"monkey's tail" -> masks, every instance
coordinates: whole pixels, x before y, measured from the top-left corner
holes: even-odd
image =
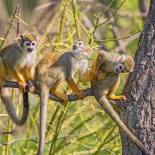
[[[38,148],[37,155],[42,155],[43,153],[44,146],[45,140],[45,135],[46,123],[47,107],[47,106],[49,95],[48,87],[42,84],[40,87],[40,122],[39,127],[40,131],[39,136],[39,144]]]
[[[150,154],[146,149],[140,140],[137,140],[139,139],[135,136],[134,135],[127,127],[120,118],[116,111],[114,110],[112,106],[109,102],[106,96],[103,96],[99,99],[97,99],[99,102],[101,106],[105,111],[114,121],[123,132],[127,134],[128,138],[135,144],[139,147],[142,152],[142,155],[150,155]]]
[[[14,123],[20,126],[22,126],[26,121],[28,117],[29,111],[29,105],[28,92],[24,92],[23,95],[23,111],[21,117],[18,117],[17,115],[11,99],[9,92],[7,88],[3,88],[1,96],[3,104],[4,104],[7,112],[10,117]]]

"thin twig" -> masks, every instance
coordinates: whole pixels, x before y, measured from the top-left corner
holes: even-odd
[[[114,0],[112,0],[108,6],[104,9],[103,13],[100,14],[102,15],[97,16],[97,17],[94,28],[92,32],[92,36],[89,40],[89,44],[91,44],[93,40],[94,35],[98,27],[100,20],[100,19],[111,6],[113,4]]]
[[[122,7],[126,0],[123,0],[119,6],[118,6],[116,10],[114,10],[113,14],[110,16],[112,17],[110,17],[103,22],[99,24],[98,23],[98,27],[99,27],[106,23],[114,17],[119,9]]]
[[[4,131],[0,130],[0,134],[14,134],[15,132],[15,130],[8,131]]]
[[[20,23],[25,24],[23,25],[28,26],[28,24],[22,19],[20,19],[22,18],[16,15],[16,17],[15,15],[16,19],[20,21]]]
[[[20,19],[19,21],[20,18],[20,4],[18,4],[17,7],[17,15],[19,18],[17,18],[17,38],[19,36],[20,30]],[[15,13],[15,17],[16,19],[16,15]]]
[[[75,2],[76,1],[72,0],[72,4],[71,2],[72,6],[73,12],[74,17],[73,15],[76,31],[77,39],[80,39],[79,30],[78,32],[78,27],[76,19],[76,11]]]
[[[94,39],[94,41],[99,42],[105,42],[114,41],[127,39],[131,37],[140,33],[142,31],[139,30],[135,32],[130,34],[127,36],[119,38],[103,39],[103,40]]]
[[[18,6],[17,4],[13,15],[11,19],[10,23],[6,32],[4,36],[4,41],[3,39],[0,45],[0,50],[1,50],[7,38],[7,37],[9,34],[13,25],[17,12],[18,8]]]
[[[73,19],[75,19],[78,24],[79,24],[86,34],[89,39],[91,37],[90,34],[83,24],[79,21],[77,17],[75,17],[74,16],[74,15],[71,9],[67,8],[67,9],[71,16],[75,18]],[[67,4],[63,1],[62,0],[64,6],[65,5]]]

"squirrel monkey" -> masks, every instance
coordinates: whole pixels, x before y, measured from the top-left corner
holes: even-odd
[[[100,74],[103,74],[103,78],[104,80],[104,76],[107,75],[112,72],[116,74],[118,77],[115,83],[109,90],[107,94],[107,98],[113,100],[124,100],[127,98],[123,95],[119,95],[119,96],[114,95],[114,94],[118,87],[120,83],[120,74],[118,73],[128,73],[133,71],[134,63],[134,61],[132,57],[128,55],[122,55],[114,53],[109,53],[102,51],[101,50],[102,54],[98,57],[101,57],[98,59],[101,59],[100,64],[98,64],[98,67],[96,66],[98,69],[96,78],[97,80],[102,80],[102,76],[101,79],[100,78]]]
[[[68,101],[67,95],[60,92],[62,82],[66,80],[69,86],[78,97],[79,99],[83,99],[85,96],[84,92],[79,89],[77,85],[74,81],[73,79],[75,75],[79,75],[79,76],[85,73],[88,67],[88,62],[87,60],[91,54],[91,49],[87,46],[81,41],[77,41],[72,47],[72,51],[70,52],[66,52],[62,54],[56,53],[50,53],[43,58],[36,67],[35,82],[36,89],[39,90],[40,98],[40,131],[39,142],[38,151],[37,155],[41,155],[43,151],[44,144],[45,138],[46,116],[47,105],[49,94],[49,92],[54,94],[62,99],[66,102]]]
[[[38,43],[38,37],[31,33],[23,33],[18,40],[14,43],[4,48],[0,51],[0,86],[2,90],[1,92],[1,96],[4,104],[9,115],[14,122],[18,125],[23,125],[25,122],[27,118],[28,114],[28,106],[24,105],[23,109],[23,113],[20,119],[17,116],[13,107],[13,105],[11,102],[11,98],[9,97],[9,93],[6,87],[2,89],[3,83],[7,80],[16,80],[19,84],[19,88],[23,90],[27,84],[26,82],[30,80],[33,80],[34,76],[34,70],[36,62],[36,47]],[[28,97],[25,92],[24,96]]]
[[[92,81],[91,82],[91,87],[93,91],[94,95],[96,99],[100,104],[101,106],[105,111],[113,120],[123,132],[127,135],[130,140],[140,148],[143,154],[148,155],[149,155],[148,151],[145,148],[141,141],[131,132],[120,118],[116,111],[114,110],[112,106],[109,102],[108,99],[117,100],[124,99],[122,100],[126,99],[126,97],[122,95],[118,96],[114,95],[114,94],[116,90],[119,85],[120,79],[120,73],[128,73],[133,71],[134,65],[134,61],[132,57],[128,55],[121,55],[114,53],[113,54],[106,52],[102,51],[99,55],[96,62],[94,64],[92,68],[94,71],[95,67],[97,70],[97,74],[103,74],[102,78],[101,79],[97,79],[100,77],[94,75],[94,77]]]
[[[119,95],[119,96],[114,95],[115,91],[116,91],[118,86],[119,86],[120,81],[120,77],[119,73],[131,72],[133,69],[134,65],[134,61],[132,57],[128,55],[122,55],[114,53],[110,53],[102,51],[101,51],[96,60],[92,66],[90,70],[85,73],[84,81],[92,81],[96,80],[101,81],[99,80],[104,80],[104,79],[108,74],[112,72],[112,73],[116,73],[118,76],[118,78],[115,84],[109,91],[107,95],[108,100],[109,99],[116,100],[123,100],[127,98],[123,95]],[[83,79],[83,78],[84,77],[80,78]]]
[[[38,37],[30,33],[24,33],[26,34],[22,34],[18,40],[18,41],[6,47],[0,51],[0,74],[0,79],[1,81],[13,79],[17,81],[19,83],[19,87],[22,89],[24,89],[27,84],[25,83],[29,80],[33,80],[34,73],[34,69],[36,62],[36,47],[38,43]]]

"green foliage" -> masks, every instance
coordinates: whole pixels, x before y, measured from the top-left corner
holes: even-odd
[[[28,26],[20,22],[20,32],[24,32],[25,30],[36,31],[41,34],[38,49],[38,56],[47,51],[57,50],[58,52],[71,50],[71,46],[77,39],[81,39],[90,44],[95,52],[93,53],[92,60],[96,57],[97,46],[104,44],[108,49],[119,52],[117,39],[120,39],[125,46],[125,51],[134,57],[138,41],[138,36],[136,32],[141,30],[143,25],[141,17],[137,15],[138,10],[138,1],[132,0],[121,1],[117,0],[109,0],[105,3],[101,0],[96,1],[94,0],[89,1],[63,0],[52,1],[48,0],[22,0],[24,1],[19,1],[21,5],[21,16],[22,20],[27,22]],[[53,154],[60,155],[108,155],[121,155],[121,142],[118,129],[111,119],[100,108],[98,104],[92,96],[82,101],[74,102],[70,103],[66,106],[50,101],[48,105],[48,111],[46,137],[45,155],[49,155]],[[38,137],[39,100],[37,97],[32,95],[30,101],[30,115],[26,124],[22,127],[17,127],[13,124],[12,124],[7,115],[2,116],[5,112],[3,105],[0,111],[1,120],[0,125],[0,129],[9,130],[15,129],[15,134],[11,135],[4,135],[0,133],[0,154],[5,155],[30,155],[36,153]],[[16,19],[8,31],[9,24],[4,17],[0,17],[0,28],[0,37],[6,37],[5,45],[13,41],[16,36]],[[12,0],[1,0],[2,7],[1,14],[7,13],[8,20],[13,13],[17,2]],[[127,76],[122,76],[122,80],[121,85],[117,93],[120,94],[123,88]],[[14,95],[14,100],[17,106],[17,110],[21,109],[21,104],[18,104],[18,99],[17,95]],[[119,32],[119,36],[115,37],[113,30],[115,26]],[[109,10],[112,11],[110,17],[106,16]],[[88,87],[89,83],[85,85],[81,85],[81,88]],[[1,145],[6,143],[9,145]]]

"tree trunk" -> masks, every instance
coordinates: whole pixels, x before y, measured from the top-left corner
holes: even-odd
[[[122,119],[128,124],[128,126],[135,135],[142,141],[146,148],[150,151],[151,155],[155,155],[155,0],[151,0],[150,5],[149,12],[144,26],[144,30],[142,32],[140,36],[139,45],[135,58],[135,62],[136,64],[134,70],[130,75],[128,79],[124,90],[124,94],[126,95],[128,99],[125,103],[126,107],[122,115]],[[123,149],[123,151],[122,149],[123,155],[141,155],[141,151],[134,145],[130,142],[128,138],[122,133],[121,133]]]

